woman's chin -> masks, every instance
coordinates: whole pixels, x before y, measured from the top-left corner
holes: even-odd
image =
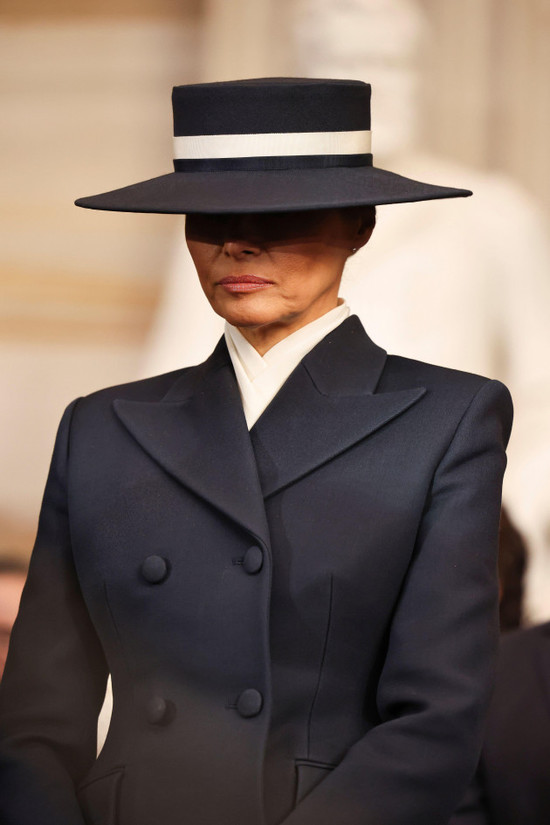
[[[264,301],[252,301],[239,299],[237,301],[225,302],[213,307],[216,313],[226,320],[230,324],[237,327],[257,327],[271,324],[284,323],[284,313],[266,305]]]

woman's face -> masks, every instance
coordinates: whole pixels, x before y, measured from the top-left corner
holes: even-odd
[[[240,329],[248,340],[256,346],[255,340],[269,340],[271,345],[300,327],[319,317],[337,305],[339,286],[344,265],[353,249],[363,245],[370,235],[371,229],[365,230],[360,217],[348,214],[345,210],[333,209],[296,212],[216,215],[210,214],[190,214],[186,220],[186,239],[203,289],[215,312]]]

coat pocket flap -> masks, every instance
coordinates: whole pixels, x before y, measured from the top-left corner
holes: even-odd
[[[309,760],[295,760],[296,776],[296,796],[295,803],[296,805],[318,784],[334,769],[335,765],[326,763]]]
[[[117,825],[120,790],[124,769],[119,768],[85,783],[79,787],[77,794],[79,803],[82,809],[86,825]]]

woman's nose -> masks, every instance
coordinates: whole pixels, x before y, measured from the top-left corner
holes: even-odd
[[[224,237],[223,252],[228,256],[240,259],[258,255],[261,251],[261,244],[259,234],[257,230],[255,231],[254,221],[252,217],[247,215],[234,215],[228,217],[225,228]]]
[[[258,243],[247,239],[238,239],[232,238],[230,239],[226,239],[223,245],[223,252],[226,256],[235,258],[236,259],[245,259],[260,254],[261,248]]]

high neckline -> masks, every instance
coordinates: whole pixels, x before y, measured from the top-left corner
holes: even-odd
[[[226,322],[225,329],[225,338],[238,382],[247,424],[250,429],[291,373],[306,354],[330,332],[346,319],[350,313],[348,305],[343,301],[338,306],[292,333],[272,347],[262,357],[246,339],[238,329]]]

